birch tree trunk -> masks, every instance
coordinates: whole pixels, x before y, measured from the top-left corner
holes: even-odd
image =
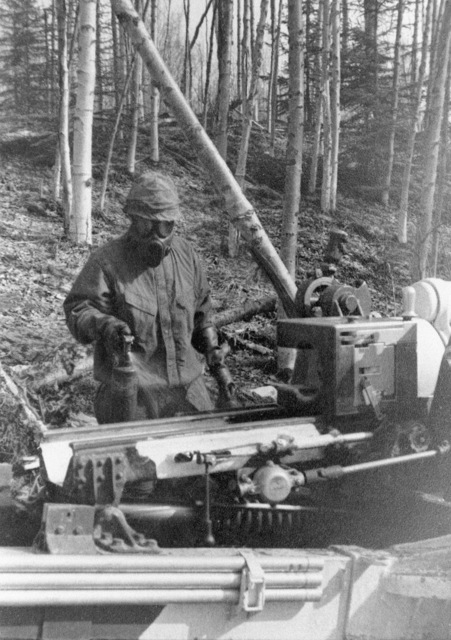
[[[43,10],[44,20],[44,34],[45,56],[45,85],[46,105],[48,113],[51,114],[51,95],[50,72],[50,41],[51,35],[50,35],[48,14],[50,9],[46,8]],[[15,97],[14,104],[18,105],[17,84],[15,81],[14,86]],[[16,30],[15,19],[13,16],[13,25],[14,33]],[[16,40],[15,33],[14,34],[14,40]]]
[[[60,147],[59,134],[58,136],[55,154],[55,158],[53,170],[53,195],[56,201],[60,198],[61,190],[61,179],[62,167]]]
[[[242,29],[241,52],[241,83],[240,87],[241,107],[241,112],[243,114],[249,86],[249,79],[251,63],[250,13],[250,0],[243,0],[242,19]]]
[[[389,203],[390,190],[395,150],[395,142],[396,126],[398,114],[399,94],[399,77],[402,27],[404,6],[404,0],[398,0],[397,15],[397,22],[394,51],[391,113],[389,134],[388,143],[388,149],[387,168],[381,198],[382,204],[387,207]]]
[[[64,215],[64,227],[66,231],[69,229],[69,224],[71,216],[72,198],[72,187],[69,136],[69,82],[68,59],[67,30],[67,8],[65,0],[60,0],[57,5],[58,38],[59,46],[59,70],[60,92],[59,125],[59,156],[62,175],[63,205]]]
[[[79,57],[77,74],[78,78],[78,88],[74,119],[73,185],[73,206],[69,222],[69,238],[77,243],[92,244],[92,222],[91,218],[92,204],[92,133],[96,67],[95,63],[96,13],[96,0],[80,0]]]
[[[342,47],[343,57],[347,62],[347,58],[349,49],[349,13],[348,0],[342,0],[342,39],[341,37],[342,43]]]
[[[432,87],[430,102],[429,127],[426,134],[425,168],[421,204],[422,216],[417,229],[413,274],[416,279],[421,279],[427,276],[431,228],[437,177],[437,171],[440,143],[440,136],[444,107],[444,98],[451,39],[451,2],[447,1],[441,21],[436,53],[436,72]]]
[[[190,12],[191,8],[190,4],[190,0],[183,0],[183,7],[185,18],[185,40],[184,57],[182,81],[182,90],[190,103],[191,99],[192,81],[191,64],[191,54],[189,33],[190,27]]]
[[[275,34],[275,39],[272,48],[274,56],[272,61],[271,76],[271,118],[269,129],[270,144],[269,145],[269,153],[274,156],[275,150],[275,140],[277,119],[278,99],[278,83],[279,61],[279,54],[282,12],[283,4],[283,0],[279,0],[279,6]]]
[[[103,89],[104,81],[102,75],[102,59],[101,36],[101,13],[100,0],[97,0],[96,11],[96,75],[97,97],[97,109],[102,119],[104,106],[104,87]]]
[[[192,38],[189,45],[191,51],[193,49],[196,42],[198,38],[202,25],[207,18],[208,13],[212,4],[213,0],[206,0],[206,4],[205,9],[199,20]],[[207,25],[206,32],[208,31],[208,23]]]
[[[312,146],[310,172],[309,176],[308,193],[312,196],[316,191],[317,183],[318,161],[320,155],[321,137],[323,108],[322,107],[323,100],[322,93],[322,43],[323,31],[322,27],[324,18],[323,11],[324,7],[321,1],[318,8],[318,41],[317,50],[315,58],[315,85],[316,89],[315,112],[315,123]]]
[[[116,17],[112,8],[111,9],[111,20],[112,44],[113,75],[114,75],[113,81],[116,113],[119,107],[120,93],[121,93],[119,83],[120,76],[119,67],[119,60],[118,62],[119,50],[117,28],[117,21]]]
[[[427,129],[429,124],[427,120],[430,109],[430,100],[432,93],[432,83],[435,76],[436,50],[437,46],[433,46],[438,42],[439,16],[439,3],[441,4],[442,0],[432,0],[431,32],[431,45],[429,55],[429,72],[427,76],[426,108],[425,113],[425,124]]]
[[[295,279],[299,211],[301,194],[301,184],[303,149],[304,113],[304,33],[302,10],[302,2],[298,0],[288,0],[289,56],[289,108],[287,134],[286,161],[286,173],[283,209],[283,221],[281,239],[281,257],[292,278]]]
[[[60,21],[62,18],[61,12],[63,7],[58,4],[57,9],[58,49],[58,69],[59,91],[59,127],[61,127],[61,116],[62,84],[62,75],[61,56],[65,55],[67,65],[67,8],[64,2],[64,26],[65,30],[63,43],[61,40]],[[59,134],[58,136],[55,154],[55,160],[53,170],[53,194],[56,201],[60,198],[61,184],[61,174],[62,168],[60,144]],[[48,68],[49,64],[48,55],[48,27],[47,10],[44,9],[44,37],[46,57],[45,76],[45,82],[47,94],[50,90],[48,74]],[[48,97],[46,101],[47,106],[47,110],[49,114],[51,113],[50,106],[50,101]],[[64,226],[67,230],[66,220]],[[65,52],[62,51],[65,46]]]
[[[275,49],[274,51],[276,27],[276,13],[275,0],[270,0],[270,27],[271,47],[270,66],[267,90],[267,131],[271,133],[272,111],[272,95],[273,83],[274,63]]]
[[[421,116],[421,104],[423,85],[425,76],[426,64],[428,53],[432,8],[433,0],[428,0],[425,19],[423,34],[421,58],[418,74],[418,80],[416,88],[413,111],[407,148],[406,159],[403,173],[398,220],[398,241],[403,244],[407,243],[407,225],[408,215],[409,193],[411,173],[415,146],[416,136],[420,126]]]
[[[57,32],[57,21],[55,4],[55,0],[52,0],[51,5],[51,41],[50,53],[51,57],[50,60],[50,101],[51,115],[55,115],[55,68],[57,64],[57,56],[55,39],[55,35]],[[28,43],[25,49],[26,55],[25,54],[27,68],[29,68],[31,62],[29,52]]]
[[[217,39],[218,73],[218,104],[216,138],[216,145],[221,156],[226,160],[227,156],[228,130],[228,116],[230,101],[230,93],[231,71],[232,60],[231,56],[233,13],[233,0],[220,0],[217,6],[218,16]]]
[[[130,136],[127,157],[127,170],[132,176],[135,172],[136,160],[136,152],[138,135],[140,108],[141,81],[142,79],[142,61],[140,56],[137,56],[134,60],[133,76],[131,85],[132,89],[132,102],[131,119]],[[135,0],[136,12],[142,15],[142,5],[141,0]]]
[[[207,128],[208,112],[208,107],[209,93],[211,74],[211,68],[213,52],[214,33],[217,10],[218,3],[215,0],[213,8],[213,13],[210,31],[209,43],[207,48],[208,52],[206,74],[204,92],[203,115],[203,125],[205,129]]]
[[[323,123],[323,169],[321,195],[321,210],[326,213],[330,212],[331,207],[332,147],[331,122],[330,87],[329,72],[330,50],[330,4],[329,0],[321,0],[323,7],[322,42],[322,81],[321,85],[322,97]]]
[[[128,51],[127,34],[123,30],[119,28],[119,60],[120,80],[120,84],[122,87],[128,74],[129,67],[128,60]],[[125,106],[129,106],[130,91],[125,96]],[[121,129],[121,140],[123,136]]]
[[[379,183],[381,179],[380,172],[380,142],[378,131],[385,125],[381,122],[379,104],[379,45],[378,41],[379,23],[379,11],[382,5],[378,0],[363,0],[364,14],[364,87],[366,106],[364,113],[364,137],[366,144],[362,145],[357,157],[364,180],[372,184]]]
[[[335,212],[336,208],[338,177],[338,165],[339,149],[340,127],[341,114],[340,109],[341,69],[340,16],[340,0],[332,0],[331,17],[332,44],[331,57],[331,84],[330,88],[331,116],[331,175],[330,198],[330,208],[331,212]]]
[[[106,191],[107,189],[109,173],[116,138],[119,127],[125,101],[133,74],[134,70],[136,55],[136,51],[135,54],[132,58],[127,76],[125,80],[116,115],[115,121],[109,143],[105,163],[104,172],[99,203],[99,209],[102,214],[106,206],[105,205]]]
[[[76,103],[76,96],[75,89],[77,85],[77,66],[75,57],[75,53],[78,43],[80,23],[80,6],[77,1],[72,22],[73,24],[73,28],[71,36],[68,58],[69,86],[69,89],[71,93],[70,98],[70,103]]]
[[[250,135],[251,132],[254,104],[258,94],[258,85],[259,77],[262,61],[262,55],[264,32],[266,22],[269,0],[261,0],[261,9],[254,49],[252,56],[252,70],[250,86],[243,105],[243,123],[236,170],[236,178],[242,190],[244,186]]]
[[[312,103],[313,96],[312,87],[312,70],[310,48],[306,46],[306,50],[304,64],[304,93],[305,97],[304,116],[304,122],[310,128],[313,122],[314,110]],[[312,0],[305,0],[305,31],[304,40],[310,44],[312,40],[312,19]]]
[[[170,39],[169,32],[170,32],[171,14],[171,10],[172,0],[168,0],[167,13],[166,25],[164,42],[163,47],[163,55],[164,59],[167,59],[168,51],[168,47]]]
[[[210,175],[212,182],[225,201],[225,208],[230,218],[238,227],[249,246],[256,260],[266,272],[280,298],[286,312],[290,316],[295,315],[295,304],[296,286],[264,230],[251,204],[244,196],[226,163],[196,118],[148,35],[142,21],[133,9],[130,0],[111,0],[116,14],[142,57],[159,88],[162,99],[172,111],[197,153],[201,162]]]
[[[155,165],[159,163],[159,129],[158,125],[159,107],[159,92],[151,77],[150,79],[150,112],[149,116],[150,126],[150,159]],[[157,0],[151,0],[150,31],[150,36],[157,47],[156,32]]]
[[[411,61],[411,81],[412,85],[415,85],[418,79],[418,39],[420,24],[420,0],[415,0],[415,9],[413,31],[412,42]]]
[[[240,145],[235,175],[240,188],[244,189],[247,161],[254,109],[254,105],[258,94],[258,85],[259,77],[262,61],[262,55],[264,32],[266,22],[269,0],[261,0],[261,5],[260,16],[252,58],[252,72],[249,90],[243,105],[243,120]],[[229,225],[229,240],[228,249],[230,257],[236,257],[239,249],[239,235],[235,225]]]
[[[285,189],[283,207],[283,221],[281,235],[281,257],[291,277],[295,280],[297,251],[298,225],[301,191],[302,162],[303,156],[304,108],[304,30],[301,0],[288,0],[289,70],[289,108],[287,134]],[[284,371],[293,371],[296,355],[296,350],[278,348],[278,369]],[[279,310],[279,317],[283,317],[283,313]]]
[[[448,157],[449,133],[450,97],[451,71],[451,51],[448,61],[448,68],[445,93],[444,102],[444,112],[442,120],[442,130],[439,159],[438,180],[438,188],[433,217],[432,248],[432,276],[437,277],[438,264],[440,245],[440,231],[441,227],[447,176],[449,168]]]

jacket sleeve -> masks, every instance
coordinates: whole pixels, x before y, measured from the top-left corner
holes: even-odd
[[[105,274],[101,266],[95,257],[91,257],[76,279],[63,305],[69,330],[76,339],[83,344],[87,344],[100,338],[105,327],[112,319],[113,311],[114,290],[109,285]]]

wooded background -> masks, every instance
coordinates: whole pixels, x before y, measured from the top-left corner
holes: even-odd
[[[294,294],[289,280],[295,278],[298,235],[302,230],[303,196],[320,194],[320,210],[332,218],[337,205],[337,185],[353,182],[361,192],[399,210],[399,243],[413,242],[412,279],[436,274],[440,251],[440,228],[450,222],[448,202],[451,0],[133,0],[59,0],[4,0],[0,3],[1,33],[1,108],[4,116],[59,133],[55,153],[54,195],[63,202],[65,231],[75,243],[92,243],[91,213],[93,209],[103,212],[109,201],[108,177],[117,139],[127,142],[126,173],[138,173],[136,151],[139,130],[150,132],[149,160],[157,167],[159,160],[159,123],[174,113],[171,91],[152,68],[154,43],[165,68],[179,86],[189,114],[191,109],[214,142],[219,156],[228,164],[241,190],[246,192],[246,167],[250,137],[264,129],[268,134],[269,167],[284,167],[284,218],[279,252],[289,276],[273,265],[273,281],[287,279],[282,288],[290,299]],[[246,210],[253,208],[239,197],[231,209],[225,204],[232,222],[227,247],[232,257],[239,251],[240,231],[249,242],[258,219],[244,220]],[[94,168],[102,174],[103,185],[99,202],[92,202],[92,141],[104,149],[104,166]],[[241,141],[234,157],[228,152],[228,134],[231,122],[241,124]],[[413,219],[408,202],[413,181],[422,183],[419,215]],[[135,11],[144,19],[139,25],[129,18]],[[264,232],[254,243],[265,246]],[[150,44],[141,45],[145,34],[150,34]],[[211,163],[211,149],[206,155],[206,164]],[[183,100],[175,109],[186,109]]]
[[[2,235],[0,257],[0,461],[10,461],[34,451],[37,431],[93,421],[92,354],[69,337],[61,304],[90,250],[126,230],[127,222],[121,209],[134,175],[155,167],[172,175],[178,187],[184,214],[181,229],[200,253],[211,285],[215,319],[232,351],[228,359],[243,402],[251,401],[254,388],[279,380],[285,364],[276,358],[275,299],[269,283],[251,263],[250,252],[267,274],[287,314],[292,313],[298,283],[311,276],[323,258],[331,228],[337,225],[350,233],[346,251],[337,276],[348,283],[364,280],[369,284],[374,310],[388,316],[399,313],[402,287],[419,278],[431,275],[451,279],[449,151],[451,0],[143,0],[132,4],[129,0],[0,0],[0,231]]]

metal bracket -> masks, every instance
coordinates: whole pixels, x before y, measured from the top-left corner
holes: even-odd
[[[67,504],[52,504],[46,503],[44,507],[41,527],[34,542],[34,547],[39,550],[48,552],[52,554],[96,554],[97,550],[93,538],[95,508],[90,506]]]
[[[245,566],[242,571],[240,588],[239,605],[244,611],[251,613],[262,611],[265,603],[265,576],[264,571],[256,556],[249,550],[242,549],[238,551],[243,557],[245,561]]]
[[[122,495],[126,479],[126,453],[120,451],[83,453],[74,452],[74,474],[76,497],[82,501],[91,504],[118,504]]]

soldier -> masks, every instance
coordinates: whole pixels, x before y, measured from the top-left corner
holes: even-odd
[[[94,342],[94,376],[100,383],[94,403],[95,414],[99,423],[115,422],[115,416],[111,415],[112,395],[111,378],[115,360],[126,336],[133,336],[132,359],[138,374],[137,414],[134,419],[166,417],[176,414],[211,410],[213,405],[203,377],[204,355],[208,366],[219,385],[218,408],[236,407],[233,382],[224,360],[224,352],[218,345],[217,332],[211,320],[210,290],[198,256],[188,242],[175,234],[175,226],[180,217],[179,201],[174,183],[171,179],[157,172],[147,172],[130,189],[123,212],[132,220],[125,234],[93,252],[77,278],[64,303],[67,324],[74,337],[83,344]]]

